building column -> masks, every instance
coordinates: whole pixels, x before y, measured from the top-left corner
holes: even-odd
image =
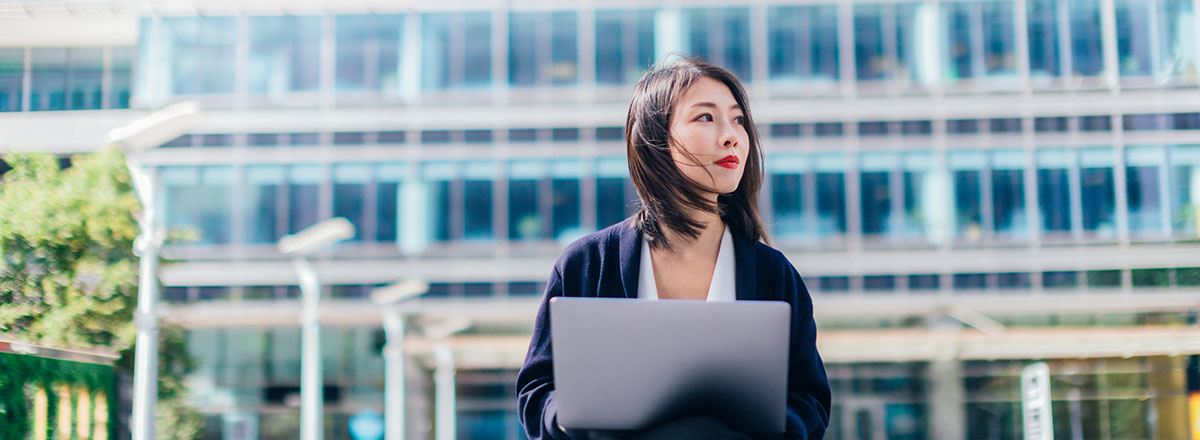
[[[928,398],[930,419],[928,425],[931,429],[930,438],[966,438],[965,421],[966,414],[964,410],[965,394],[962,381],[962,371],[961,362],[952,357],[947,357],[931,360],[928,377],[931,386]]]

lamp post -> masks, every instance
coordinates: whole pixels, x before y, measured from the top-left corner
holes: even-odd
[[[457,426],[456,399],[456,366],[453,351],[447,340],[451,335],[470,329],[473,323],[463,318],[452,318],[440,324],[426,327],[425,336],[434,341],[433,352],[435,363],[434,379],[435,383],[435,440],[453,440],[457,438],[456,430]]]
[[[323,392],[321,376],[318,306],[320,297],[320,285],[318,275],[308,259],[309,255],[332,244],[351,238],[355,233],[354,226],[346,219],[338,217],[323,221],[298,232],[279,239],[278,248],[283,254],[292,257],[293,266],[297,273],[302,295],[301,325],[302,329],[301,392],[301,440],[320,440],[323,436],[322,404]]]
[[[401,440],[405,439],[406,404],[404,351],[403,346],[405,334],[405,316],[399,309],[397,304],[427,292],[429,287],[426,281],[418,279],[411,279],[374,290],[371,294],[372,301],[381,307],[381,315],[386,341],[384,349],[385,371],[385,430],[386,440]]]
[[[141,156],[147,151],[184,134],[191,129],[199,118],[199,105],[193,101],[173,105],[134,121],[130,124],[112,129],[106,134],[106,142],[123,149],[132,182],[142,208],[138,219],[140,231],[134,245],[134,251],[139,257],[138,305],[134,317],[137,332],[135,354],[133,406],[131,432],[133,440],[149,440],[155,437],[155,409],[157,401],[158,328],[156,311],[158,295],[158,253],[164,237],[157,216],[157,197],[153,173],[144,167]]]

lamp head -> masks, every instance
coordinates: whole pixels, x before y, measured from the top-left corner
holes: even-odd
[[[278,250],[288,256],[306,256],[320,249],[330,245],[353,237],[355,233],[355,228],[346,218],[336,217],[318,223],[294,234],[283,237],[278,243]]]
[[[112,129],[106,134],[106,142],[117,145],[127,153],[149,150],[165,143],[188,132],[196,123],[199,119],[200,105],[194,101],[187,101],[170,106],[136,120],[126,125]]]

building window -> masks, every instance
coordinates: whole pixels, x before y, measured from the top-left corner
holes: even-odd
[[[216,166],[198,167],[182,166],[180,167],[162,167],[160,173],[164,188],[163,205],[166,227],[185,231],[194,239],[186,244],[227,244],[231,242],[231,214],[229,201],[233,195],[233,172],[230,166]]]
[[[927,50],[920,41],[917,41],[916,22],[919,9],[926,6],[911,3],[889,3],[885,4],[859,4],[854,6],[854,40],[856,76],[859,81],[870,81],[893,80],[903,78],[918,82],[934,72],[923,72],[918,65],[918,51]]]
[[[798,83],[822,81],[827,82],[837,82],[840,77],[840,56],[838,43],[837,8],[831,5],[820,6],[785,6],[771,7],[768,12],[769,75],[772,81],[790,83]]]
[[[802,129],[802,125],[798,123],[774,123],[769,125],[769,135],[773,138],[797,138],[801,136]]]
[[[729,7],[725,8],[697,8],[684,10],[684,23],[686,48],[688,52],[696,55],[710,62],[728,69],[744,82],[749,82],[753,79],[751,74],[750,53],[749,10],[744,7]]]
[[[625,219],[631,214],[634,207],[632,202],[635,198],[633,187],[628,175],[628,168],[624,158],[615,157],[613,158],[599,158],[596,162],[596,223],[597,229],[602,229]]]
[[[904,135],[912,135],[927,136],[932,134],[932,122],[927,120],[914,120],[910,121],[901,121],[901,133]]]
[[[480,176],[471,176],[470,180],[465,180],[463,192],[464,210],[463,218],[464,230],[463,239],[470,241],[485,241],[493,239],[492,224],[493,213],[492,204],[492,179],[485,179]]]
[[[577,12],[571,11],[537,11],[535,12],[510,12],[509,17],[509,59],[508,63],[509,83],[515,86],[567,85],[576,83],[578,76],[578,47],[576,30],[578,26]]]
[[[404,131],[382,131],[377,133],[377,137],[376,142],[379,144],[403,144],[406,140],[406,135]]]
[[[1059,29],[1058,6],[1061,2],[1057,0],[1030,0],[1027,5],[1027,15],[1030,67],[1031,75],[1037,77],[1057,77],[1061,75],[1061,68],[1059,52]]]
[[[1084,231],[1095,232],[1097,236],[1107,238],[1115,238],[1116,233],[1115,216],[1115,186],[1113,172],[1113,150],[1109,148],[1089,148],[1080,151],[1080,177],[1082,212],[1082,225]]]
[[[551,185],[553,203],[552,214],[552,236],[557,240],[563,241],[578,235],[582,235],[580,229],[580,184],[578,176],[570,178],[554,178]]]
[[[821,237],[832,237],[844,235],[847,231],[846,212],[846,205],[845,168],[844,157],[839,155],[819,156],[814,161],[816,168],[816,184],[817,234]]]
[[[21,111],[25,65],[25,49],[19,48],[0,48],[0,112],[10,112]]]
[[[805,231],[803,204],[804,193],[802,189],[802,174],[794,172],[771,173],[770,178],[771,189],[772,233],[778,237],[792,237],[801,236]]]
[[[175,95],[224,94],[233,92],[235,69],[236,19],[232,17],[179,17],[181,18],[161,18],[161,34],[152,27],[149,32],[142,33],[139,48],[145,53],[152,46],[166,45],[164,53],[170,73],[168,93]],[[143,68],[150,69],[149,63],[143,63]]]
[[[579,129],[574,127],[563,127],[561,128],[555,128],[551,129],[551,140],[554,142],[578,142],[580,138]]]
[[[288,133],[288,144],[292,146],[317,146],[320,142],[320,138],[319,133],[312,132],[314,133]]]
[[[886,136],[890,134],[890,123],[886,121],[865,121],[863,122],[859,122],[858,127],[858,134],[861,136]]]
[[[134,48],[128,47],[118,47],[111,50],[111,55],[109,91],[109,98],[106,108],[119,109],[129,108],[130,102],[134,53]]]
[[[1030,273],[999,273],[997,276],[997,287],[1000,289],[1004,289],[1027,290],[1031,288],[1031,277]]]
[[[543,226],[541,217],[538,211],[538,180],[526,179],[509,179],[508,195],[509,201],[508,207],[509,219],[508,223],[510,240],[528,240],[540,237]]]
[[[333,216],[345,218],[355,226],[355,235],[349,241],[362,241],[365,234],[367,214],[367,186],[370,179],[370,166],[363,164],[339,164],[334,166],[333,173]]]
[[[320,215],[320,187],[325,178],[324,169],[318,165],[297,165],[290,168],[288,173],[287,208],[287,234],[294,234],[317,223]]]
[[[1182,0],[1115,0],[1115,6],[1119,75],[1126,77],[1182,76],[1195,69],[1196,59],[1193,43],[1195,28],[1192,2]]]
[[[1116,288],[1121,286],[1122,280],[1122,270],[1096,270],[1086,272],[1087,284],[1088,288]]]
[[[474,144],[483,143],[492,143],[492,131],[484,129],[463,130],[463,139],[465,143],[470,143]]]
[[[597,142],[621,142],[624,138],[624,127],[597,127],[595,130],[595,134]]]
[[[472,11],[470,12],[446,12],[426,13],[422,15],[422,77],[424,88],[430,90],[483,88],[491,83],[491,12]]]
[[[940,288],[940,276],[936,274],[914,274],[908,276],[908,286],[909,290],[936,290]]]
[[[1071,232],[1072,223],[1069,175],[1073,160],[1069,151],[1065,150],[1045,150],[1037,152],[1037,178],[1040,224],[1044,234],[1059,234]]]
[[[1025,173],[1025,155],[1020,150],[1000,150],[990,153],[991,180],[992,216],[993,230],[997,236],[1016,239],[1024,238],[1027,228],[1026,206],[1024,177]]]
[[[960,273],[953,275],[953,286],[955,290],[982,290],[987,288],[987,274],[979,273]]]
[[[538,130],[533,128],[513,128],[508,130],[508,142],[533,142],[537,141],[538,135]]]
[[[1169,151],[1168,162],[1170,166],[1169,188],[1170,194],[1173,229],[1178,236],[1185,237],[1195,237],[1200,236],[1200,146],[1172,146]]]
[[[891,291],[895,290],[896,284],[896,277],[892,275],[869,275],[863,277],[863,287],[864,291]]]
[[[263,166],[247,166],[246,177],[246,206],[245,213],[246,217],[243,223],[247,243],[273,243],[284,235],[280,215],[282,211],[280,198],[283,190],[284,172],[283,166]]]
[[[595,15],[595,52],[596,80],[598,84],[609,85],[630,84],[636,81],[642,72],[646,70],[654,59],[655,48],[654,43],[654,10],[596,10]]]
[[[1066,117],[1037,117],[1034,121],[1034,128],[1035,132],[1066,132],[1068,129],[1068,123],[1069,119]]]
[[[249,31],[249,53],[246,73],[249,93],[276,96],[291,92],[315,91],[319,82],[319,49],[322,32],[320,16],[289,16],[250,17],[248,21]]]
[[[818,290],[825,292],[845,292],[849,291],[849,277],[843,276],[824,276],[818,278]]]
[[[982,240],[984,233],[982,207],[983,203],[982,180],[983,173],[986,166],[986,157],[983,152],[971,151],[951,151],[948,157],[950,168],[953,188],[955,231],[960,240],[968,242],[978,242]]]
[[[1020,133],[1022,130],[1022,120],[1019,118],[994,118],[989,121],[989,131],[992,133]]]
[[[1104,69],[1101,32],[1101,0],[1071,0],[1065,4],[1069,4],[1072,57],[1073,69],[1074,73],[1081,76],[1095,76],[1100,74]]]
[[[980,121],[975,119],[958,119],[956,120],[950,120],[946,121],[947,127],[947,132],[950,134],[972,134],[979,133],[980,129]]]
[[[376,169],[376,196],[375,219],[375,240],[379,242],[395,242],[399,236],[399,227],[400,189],[403,178],[408,172],[403,164],[381,164]]]
[[[559,160],[552,164],[552,178],[550,183],[551,197],[551,238],[557,240],[566,242],[583,235],[581,228],[580,178],[582,173],[581,164],[578,160],[570,159]]]
[[[103,50],[98,48],[32,48],[30,111],[99,109],[102,105],[102,82],[104,69]]]
[[[866,153],[861,156],[860,171],[860,194],[862,222],[862,234],[869,236],[887,236],[897,231],[899,221],[893,217],[893,204],[896,197],[893,197],[891,177],[892,171],[899,168],[898,158],[893,153]]]
[[[1160,114],[1135,114],[1133,115],[1125,115],[1122,117],[1124,130],[1129,131],[1162,130],[1166,129],[1166,115]]]
[[[365,133],[361,132],[335,132],[333,135],[333,145],[361,145],[365,143]]]
[[[1013,4],[1008,1],[983,1],[981,2],[951,2],[942,4],[943,22],[946,27],[947,45],[947,79],[952,83],[960,79],[981,78],[986,76],[1015,75],[1016,66]],[[983,48],[981,52],[975,48]]]
[[[1078,273],[1073,271],[1050,271],[1042,273],[1042,287],[1048,289],[1059,289],[1074,288],[1078,286]]]
[[[1080,116],[1078,119],[1080,131],[1111,131],[1111,117],[1106,115],[1095,115],[1093,116]]]
[[[341,92],[366,91],[379,91],[391,94],[397,94],[400,88],[399,73],[399,66],[401,50],[400,40],[404,27],[404,15],[348,15],[336,17],[336,53],[335,88]]]
[[[818,122],[813,124],[816,137],[839,137],[843,135],[843,123],[839,122]]]

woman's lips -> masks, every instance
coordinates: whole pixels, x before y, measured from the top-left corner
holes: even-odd
[[[729,155],[715,162],[716,165],[729,169],[736,169],[739,165],[739,160],[737,156]]]

